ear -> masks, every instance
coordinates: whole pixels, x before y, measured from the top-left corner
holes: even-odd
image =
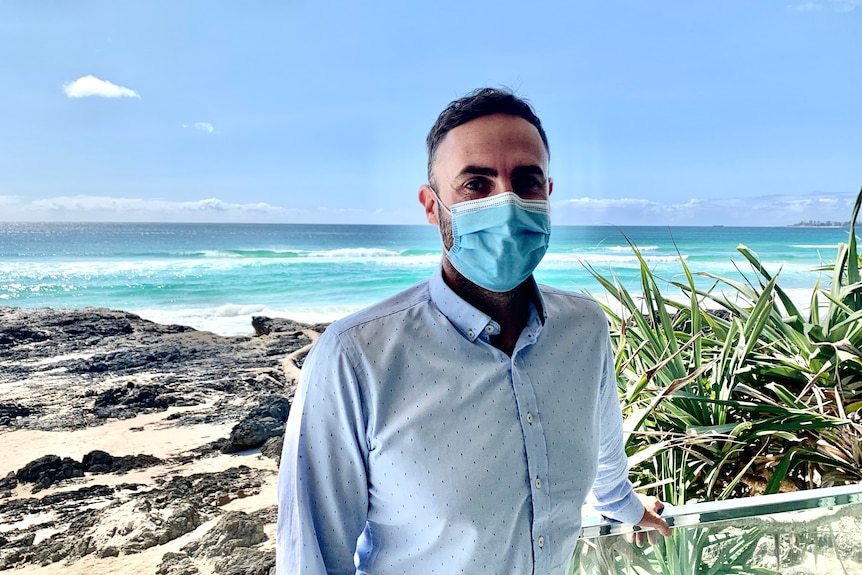
[[[550,178],[548,180],[548,196],[550,197],[551,194],[553,190],[553,180],[554,179]]]
[[[435,196],[431,189],[430,185],[425,184],[420,187],[418,194],[418,198],[420,202],[424,207],[427,221],[432,225],[439,226],[437,206],[437,201]]]

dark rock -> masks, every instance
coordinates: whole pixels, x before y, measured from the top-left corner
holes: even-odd
[[[194,563],[186,553],[179,553],[169,552],[164,555],[155,575],[197,575],[199,570]]]
[[[12,471],[7,474],[7,476],[0,480],[0,492],[14,489],[18,483],[16,472]]]
[[[111,317],[106,317],[99,313],[98,309],[84,310],[78,315],[60,320],[57,324],[67,335],[112,336],[123,334],[130,334],[134,331],[130,320],[140,318],[134,314],[119,312]]]
[[[284,425],[288,417],[290,408],[289,400],[283,396],[270,396],[260,401],[258,405],[249,412],[232,430],[229,438],[222,448],[222,452],[231,453],[261,446],[272,438],[281,436],[284,431]]]
[[[191,351],[177,348],[160,349],[152,351],[136,348],[124,349],[112,353],[96,355],[89,359],[71,360],[64,365],[69,373],[107,373],[137,371],[154,363],[165,364],[177,363],[183,359],[183,351]]]
[[[0,489],[13,489],[18,482],[25,483],[34,483],[33,492],[37,492],[63,480],[76,477],[83,477],[85,472],[94,473],[124,473],[134,469],[140,469],[163,463],[160,459],[150,455],[134,455],[118,457],[114,457],[103,451],[95,450],[85,455],[80,462],[68,457],[61,458],[55,455],[46,455],[32,461],[17,471],[14,475],[10,474],[0,482]]]
[[[255,545],[265,540],[264,525],[260,519],[240,511],[225,513],[217,522],[200,540],[194,541],[184,546],[181,550],[196,558],[210,558],[230,555],[240,548],[247,548]]]
[[[139,387],[127,386],[109,389],[99,394],[94,403],[95,408],[120,405],[141,410],[158,408],[165,409],[171,404],[170,398],[165,396],[167,391],[163,386],[155,385],[147,385]]]
[[[215,573],[222,575],[268,575],[275,572],[275,554],[259,550],[241,547],[233,550],[230,555],[215,562],[214,569]]]
[[[286,422],[289,414],[290,406],[289,400],[283,396],[273,396],[264,399],[249,414],[248,418],[258,418],[269,417],[281,422]]]
[[[8,403],[0,402],[0,426],[6,426],[10,425],[18,418],[28,417],[32,414],[32,410],[26,406],[14,403]]]
[[[292,362],[297,368],[302,369],[305,360],[307,357],[308,353],[306,350],[306,352],[297,356],[293,358]]]
[[[247,418],[236,425],[232,430],[228,440],[222,449],[223,453],[233,453],[244,450],[262,446],[268,439],[282,435],[284,431],[284,423],[271,417],[262,417],[258,419],[254,418]]]
[[[293,332],[297,332],[310,327],[310,325],[283,318],[271,318],[263,316],[253,316],[251,322],[257,336],[268,335],[275,332],[289,333]]]
[[[81,463],[67,457],[61,458],[55,455],[46,455],[28,463],[16,473],[17,481],[24,483],[34,483],[33,492],[36,492],[51,485],[56,482],[74,477],[83,477],[84,469]]]
[[[265,508],[263,508],[250,514],[255,518],[261,520],[265,524],[275,524],[277,520],[278,511],[278,507],[276,505],[272,505]]]
[[[714,310],[706,310],[707,314],[716,318],[720,319],[724,321],[730,321],[734,315],[728,310],[722,309],[716,309]]]
[[[109,470],[112,473],[122,474],[132,470],[150,467],[164,463],[163,460],[151,455],[144,454],[133,455],[114,457]]]
[[[202,518],[196,507],[190,504],[182,505],[175,509],[171,515],[165,522],[164,528],[159,537],[159,544],[163,544],[176,538],[192,531],[202,524]]]
[[[284,440],[283,435],[269,438],[261,448],[261,454],[276,461],[277,464],[280,464],[280,458],[282,453]]]
[[[31,547],[35,540],[35,533],[29,533],[17,539],[13,540],[9,540],[6,545],[9,547]]]
[[[157,506],[176,499],[181,499],[199,501],[202,505],[214,502],[220,493],[238,492],[242,490],[251,492],[259,489],[261,484],[258,473],[247,466],[241,465],[216,474],[197,474],[189,476],[173,476],[159,491],[150,493],[150,500]]]
[[[155,456],[143,454],[115,457],[103,451],[95,450],[84,455],[82,459],[82,465],[85,471],[91,473],[117,473],[121,474],[136,469],[142,469],[163,463],[163,461]]]
[[[114,459],[115,458],[106,452],[99,450],[94,450],[84,455],[82,459],[82,465],[85,471],[93,473],[102,473],[110,471]]]
[[[96,555],[101,558],[111,557],[115,557],[119,556],[119,550],[115,547],[111,546],[107,546],[97,551]]]
[[[48,339],[49,335],[42,331],[33,329],[23,326],[14,326],[0,331],[0,346],[13,346],[22,345],[33,342],[40,342]]]

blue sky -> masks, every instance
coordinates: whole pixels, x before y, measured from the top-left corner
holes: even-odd
[[[354,223],[425,223],[416,192],[425,179],[424,137],[439,112],[451,100],[479,86],[509,86],[533,103],[546,127],[551,145],[552,217],[555,224],[679,225],[783,225],[809,219],[847,220],[862,178],[862,0],[508,2],[504,1],[366,2],[260,1],[124,2],[0,0],[0,220]]]

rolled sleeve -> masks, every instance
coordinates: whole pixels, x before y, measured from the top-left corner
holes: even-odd
[[[608,340],[599,400],[599,417],[601,434],[599,442],[599,454],[597,475],[592,488],[590,503],[602,515],[624,523],[636,524],[643,518],[644,508],[640,500],[634,492],[628,477],[629,466],[623,443],[622,418],[614,370],[612,348]]]

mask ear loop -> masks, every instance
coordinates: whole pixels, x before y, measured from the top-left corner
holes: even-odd
[[[451,216],[452,214],[451,210],[443,203],[438,194],[432,185],[429,184],[429,188],[430,188],[435,198],[440,206]]]
[[[451,211],[442,201],[437,192],[431,184],[428,184],[436,200],[438,205],[442,207],[449,215],[451,224],[451,229],[453,244],[450,248],[446,249],[445,246],[445,239],[443,236],[443,230],[442,226],[438,226],[438,231],[440,234],[444,247],[444,253],[446,254],[446,258],[451,262],[451,258],[449,256],[449,252],[458,244],[458,239],[454,234],[455,229],[454,226],[456,225]]]

